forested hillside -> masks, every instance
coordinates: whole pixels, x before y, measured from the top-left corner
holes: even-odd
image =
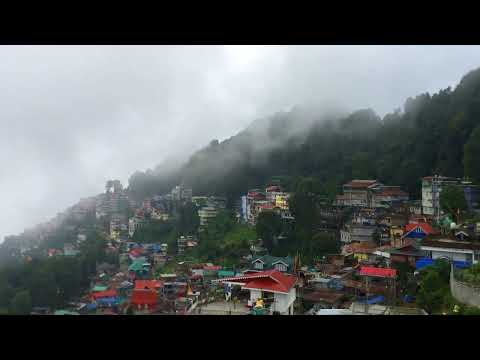
[[[372,109],[360,110],[346,116],[317,113],[308,113],[296,107],[290,112],[276,114],[270,118],[254,122],[248,129],[231,138],[220,143],[214,140],[204,149],[194,154],[180,170],[165,176],[160,172],[138,172],[130,178],[130,191],[144,195],[169,189],[174,183],[182,181],[193,187],[195,194],[219,194],[234,199],[249,188],[265,183],[271,176],[280,175],[316,177],[320,180],[340,184],[352,178],[376,178],[385,183],[404,186],[414,197],[420,195],[420,177],[437,173],[457,177],[467,176],[480,181],[479,165],[474,159],[480,147],[480,69],[467,74],[455,89],[446,88],[433,95],[426,93],[406,100],[403,110],[399,109],[380,118]]]

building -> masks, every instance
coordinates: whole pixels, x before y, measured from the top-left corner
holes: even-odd
[[[477,263],[480,256],[480,244],[470,242],[447,239],[424,239],[420,247],[421,250],[426,252],[426,256],[432,259],[447,258],[454,261],[460,261],[464,262]]]
[[[353,180],[348,183],[343,185],[343,196],[337,197],[337,205],[360,207],[369,207],[371,202],[371,190],[380,188],[383,185],[375,180]]]
[[[381,186],[377,188],[373,188],[371,197],[371,201],[370,206],[374,208],[382,207],[386,207],[401,203],[409,200],[409,194],[401,190],[400,186]]]
[[[177,201],[192,201],[192,189],[186,187],[182,185],[176,185],[172,190],[170,194],[172,198],[172,200]]]
[[[434,229],[432,227],[429,223],[421,222],[416,222],[414,223],[410,223],[405,226],[405,229],[403,237],[407,238],[418,239],[424,239],[427,235],[433,235],[439,233]]]
[[[421,215],[422,213],[422,201],[420,200],[416,200],[414,201],[410,201],[408,204],[408,209],[410,214],[417,215]]]
[[[296,292],[295,285],[297,282],[297,276],[286,274],[277,270],[269,270],[247,275],[214,280],[213,283],[218,282],[232,286],[239,286],[245,290],[249,290],[250,294],[250,303],[253,304],[259,299],[265,299],[265,307],[270,315],[276,313],[283,315],[293,315],[293,306],[296,299]]]
[[[376,230],[376,226],[355,224],[347,224],[344,229],[340,230],[340,238],[341,242],[347,243],[354,242],[368,242],[373,241]]]
[[[399,186],[386,186],[376,180],[353,180],[348,183],[343,185],[343,195],[337,195],[336,200],[336,206],[363,207],[376,208],[389,207],[409,200],[409,194],[403,191]]]
[[[440,196],[442,189],[446,186],[454,186],[461,187],[464,192],[467,205],[469,209],[477,208],[479,206],[480,194],[480,188],[470,182],[457,178],[447,177],[436,175],[422,178],[422,211],[424,215],[431,216],[438,220],[442,214],[442,211],[440,207]]]
[[[205,227],[211,219],[215,218],[217,214],[217,210],[215,207],[207,206],[198,210],[198,215],[200,219],[200,227]]]
[[[293,259],[289,256],[283,258],[281,257],[276,257],[268,255],[263,256],[254,258],[251,262],[251,266],[249,271],[261,271],[270,270],[274,269],[283,272],[293,272]]]

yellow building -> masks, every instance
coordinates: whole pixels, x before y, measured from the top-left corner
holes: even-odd
[[[279,208],[283,210],[287,210],[289,209],[288,200],[288,195],[284,194],[277,194],[275,198],[275,207]]]

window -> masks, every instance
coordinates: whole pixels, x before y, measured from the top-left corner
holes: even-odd
[[[276,265],[275,263],[275,269],[279,271],[285,272],[287,269],[285,265],[286,264],[281,263],[277,263]]]
[[[257,261],[254,266],[255,269],[263,269],[263,263],[259,261]]]

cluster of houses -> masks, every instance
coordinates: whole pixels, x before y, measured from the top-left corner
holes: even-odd
[[[456,224],[440,211],[439,196],[442,186],[451,185],[463,188],[469,209],[475,209],[478,205],[478,187],[470,183],[456,179],[436,176],[422,178],[422,201],[408,202],[408,195],[400,190],[396,191],[396,195],[389,198],[381,200],[388,206],[378,206],[377,195],[381,194],[385,195],[385,187],[374,180],[354,180],[344,186],[344,194],[336,198],[338,206],[356,206],[351,220],[346,223],[340,231],[340,240],[343,245],[341,254],[348,255],[352,254],[357,260],[366,263],[375,264],[384,263],[387,267],[396,262],[406,262],[415,268],[438,258],[447,257],[452,260],[472,264],[477,262],[480,254],[480,245],[478,241],[480,234],[480,224]]]
[[[241,197],[241,208],[240,217],[242,221],[253,226],[255,225],[259,214],[264,211],[274,211],[282,217],[280,218],[291,220],[293,217],[289,209],[289,201],[290,194],[283,191],[279,185],[270,185],[263,190],[261,189],[252,189],[248,191],[247,195]]]

